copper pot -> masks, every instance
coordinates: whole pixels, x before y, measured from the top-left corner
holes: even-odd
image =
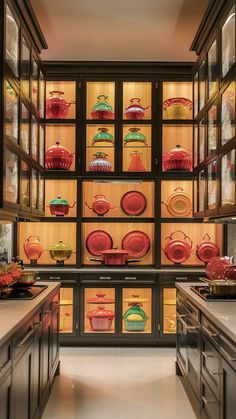
[[[223,280],[214,280],[212,281],[205,278],[201,278],[203,281],[208,283],[209,287],[210,294],[219,297],[236,296],[236,282],[234,281],[222,279]]]
[[[22,270],[21,276],[17,281],[17,282],[16,286],[20,286],[19,285],[23,287],[30,286],[34,285],[34,284],[36,281],[38,273],[37,271],[27,270]]]

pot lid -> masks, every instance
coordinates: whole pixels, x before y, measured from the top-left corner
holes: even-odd
[[[57,198],[50,201],[50,205],[69,205],[69,202],[65,199],[60,198],[62,197],[57,197]]]
[[[128,215],[137,216],[137,215],[141,215],[145,210],[147,206],[147,202],[146,198],[144,194],[138,191],[129,191],[122,196],[120,203],[120,205],[123,211]]]
[[[150,248],[151,243],[149,238],[147,234],[141,231],[132,231],[128,233],[127,233],[122,240],[122,248],[125,249],[130,257],[134,257],[138,258],[143,257],[147,254]]]
[[[142,142],[146,142],[146,138],[145,135],[139,132],[140,130],[141,129],[136,127],[132,127],[128,130],[131,131],[127,134],[126,135],[124,139],[124,142],[138,141]]]
[[[95,256],[100,256],[102,253],[104,251],[112,248],[113,242],[112,238],[111,237],[106,231],[100,230],[95,230],[88,235],[86,241],[86,246],[89,253]]]
[[[128,255],[128,251],[121,249],[117,249],[113,248],[115,249],[111,249],[103,251],[102,252],[103,255]]]
[[[215,257],[210,260],[206,267],[206,272],[207,276],[210,280],[214,280],[224,278],[225,267],[229,265],[231,260],[229,256],[217,256],[219,257]]]
[[[102,318],[100,317],[107,318],[114,318],[115,316],[114,311],[109,310],[107,309],[103,306],[99,306],[99,307],[92,311],[88,312],[87,317],[90,318],[97,317]]]
[[[182,97],[178,97],[174,98],[170,98],[166,99],[163,103],[163,107],[165,111],[166,109],[166,108],[177,105],[180,105],[191,108],[190,109],[191,111],[192,107],[192,101],[190,99]]]
[[[88,298],[86,301],[87,303],[92,304],[112,304],[114,303],[114,299],[112,298],[106,297],[106,294],[100,293],[98,293],[97,292],[96,297]]]
[[[72,155],[72,153],[65,147],[60,145],[60,141],[56,141],[55,145],[52,146],[47,149],[46,153],[46,157],[71,157]]]
[[[99,132],[95,134],[93,138],[93,142],[106,141],[110,142],[114,142],[114,138],[112,134],[110,133],[108,128],[102,127],[100,128],[98,128],[98,130]]]
[[[126,108],[126,111],[132,110],[136,109],[134,110],[140,110],[144,111],[147,109],[145,108],[140,105],[141,99],[139,98],[133,98],[131,99],[130,100],[131,104]]]
[[[147,302],[150,300],[147,298],[140,297],[140,295],[131,295],[133,296],[124,299],[125,302],[130,303],[142,303]]]
[[[190,160],[188,159],[192,160],[192,156],[190,152],[185,149],[180,146],[182,145],[177,144],[175,148],[171,149],[166,155],[166,158],[168,161],[173,160]]]
[[[107,102],[108,96],[102,94],[97,97],[98,101],[97,103],[93,105],[92,110],[95,111],[112,111],[112,106]]]
[[[62,241],[61,240],[57,243],[52,245],[50,250],[64,250],[62,251],[67,250],[72,250],[70,245],[66,244]]]

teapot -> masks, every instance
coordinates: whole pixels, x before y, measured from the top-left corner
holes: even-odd
[[[101,216],[105,215],[110,209],[114,209],[116,206],[111,207],[109,201],[106,200],[105,195],[101,194],[97,194],[99,195],[94,196],[94,200],[91,207],[86,201],[85,205],[94,212],[98,215]]]
[[[76,203],[76,201],[72,204],[74,205],[69,205],[69,202],[65,199],[60,198],[62,197],[57,197],[57,198],[50,201],[50,205],[46,207],[50,208],[50,211],[52,215],[61,216],[67,215],[69,211],[69,209],[74,207]]]
[[[44,251],[44,250],[40,242],[40,238],[37,236],[29,236],[25,241],[23,245],[24,250],[27,258],[29,259],[31,264],[37,264],[37,261],[40,257]]]
[[[63,119],[67,117],[69,111],[69,107],[70,107],[72,103],[73,105],[76,101],[66,102],[64,98],[63,99],[64,92],[55,90],[50,92],[49,93],[49,97],[46,101],[46,114],[47,118],[52,119]]]
[[[133,98],[131,99],[130,100],[131,104],[125,109],[125,115],[128,120],[139,120],[143,119],[145,112],[146,108],[147,110],[149,106],[145,107],[143,107],[140,105],[141,99],[139,98]]]
[[[93,120],[94,119],[103,120],[110,119],[114,119],[114,114],[112,106],[107,102],[108,96],[102,94],[97,97],[98,101],[92,108],[91,115]]]

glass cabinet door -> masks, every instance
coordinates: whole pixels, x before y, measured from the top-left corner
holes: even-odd
[[[134,121],[143,119],[144,120],[151,119],[152,111],[151,105],[152,103],[152,82],[123,82],[123,120],[132,120]]]
[[[208,165],[207,170],[207,208],[211,210],[216,209],[217,201],[217,164],[215,160]]]
[[[39,125],[39,163],[42,167],[44,166],[44,162],[45,146],[45,136],[44,127],[41,125]]]
[[[122,291],[122,334],[132,334],[137,333],[148,334],[152,333],[152,288],[123,288]]]
[[[40,212],[42,212],[44,211],[45,195],[45,182],[44,178],[43,178],[41,173],[39,173],[39,192],[38,207]]]
[[[205,89],[206,84],[205,83],[206,79],[205,72],[206,68],[206,64],[205,59],[201,64],[199,70],[199,110],[200,110],[204,107],[205,103],[206,96]]]
[[[38,110],[38,65],[36,60],[33,56],[32,64],[32,68],[31,87],[31,96],[32,102],[36,110]]]
[[[221,55],[222,59],[221,63],[222,73],[222,77],[224,77],[228,72],[235,62],[235,6],[233,6],[226,18],[221,32],[221,50],[222,48]]]
[[[200,163],[204,160],[205,156],[205,134],[206,136],[205,127],[205,118],[203,118],[199,123],[199,163]]]
[[[14,204],[17,204],[19,201],[19,158],[16,154],[11,151],[7,149],[6,148],[5,155],[5,187],[4,200],[5,200]]]
[[[36,170],[32,169],[31,176],[31,205],[32,209],[37,209],[38,207],[38,174]]]
[[[19,102],[19,97],[17,93],[8,81],[6,81],[5,90],[6,95],[5,102],[5,133],[7,137],[11,139],[15,142],[18,142],[18,134],[19,128],[18,124]]]
[[[198,71],[194,76],[194,117],[196,117],[198,113],[199,110],[198,107],[199,98],[198,89],[199,84],[198,79]]]
[[[173,286],[173,288],[163,288],[163,319],[162,332],[165,334],[175,334],[176,332],[176,290]]]
[[[193,136],[194,134],[194,145],[193,162],[195,168],[198,164],[198,126],[196,123],[194,126]]]
[[[115,120],[115,82],[90,81],[86,83],[87,108],[86,112],[86,116],[87,120],[91,119],[96,120]]]
[[[25,161],[21,160],[21,169],[20,173],[21,187],[21,205],[24,207],[29,208],[30,206],[30,168],[28,164]]]
[[[204,170],[203,170],[199,172],[198,177],[198,210],[199,212],[203,212],[205,209],[205,174]]]
[[[96,333],[100,334],[104,333],[115,334],[115,288],[106,288],[84,288],[84,302],[83,300],[84,307],[84,333],[88,334]]]
[[[19,75],[19,28],[15,18],[12,13],[8,5],[6,7],[6,62],[9,66],[13,72],[16,77]]]
[[[60,289],[60,326],[59,331],[60,329],[60,334],[72,334],[74,331],[74,295],[75,289],[72,287],[65,287],[62,285]]]
[[[21,87],[26,97],[30,97],[30,59],[31,57],[30,48],[24,36],[22,36],[21,51]]]
[[[86,172],[95,172],[99,173],[110,172],[114,172],[115,168],[115,126],[110,124],[103,125],[103,124],[98,125],[96,124],[88,124],[86,128]]]
[[[210,108],[208,112],[207,119],[207,155],[209,156],[212,154],[216,153],[217,145],[218,132],[217,127],[217,103],[214,103]]]
[[[236,202],[235,197],[235,149],[230,152],[222,157],[221,160],[221,206],[223,207],[229,205],[235,205]]]
[[[37,161],[38,159],[38,123],[35,117],[32,114],[31,123],[31,155],[33,159]]]
[[[225,91],[222,95],[221,106],[221,145],[225,144],[232,139],[235,135],[235,82],[232,82]]]
[[[20,118],[21,118],[20,137],[20,144],[23,150],[28,154],[29,154],[30,150],[29,142],[30,140],[30,128],[29,111],[25,104],[22,101],[21,103],[21,113]]]
[[[131,125],[123,125],[123,172],[150,172],[152,169],[151,159],[152,141],[152,129],[151,125],[138,125],[135,124]]]
[[[45,97],[45,84],[44,75],[40,69],[39,76],[39,114],[40,118],[44,118],[45,106],[44,107]]]
[[[192,82],[163,82],[163,119],[169,120],[170,119],[177,120],[175,119],[185,120],[192,119],[193,112],[192,109]]]
[[[217,44],[215,39],[208,52],[208,97],[211,97],[214,92],[216,91],[217,73]]]

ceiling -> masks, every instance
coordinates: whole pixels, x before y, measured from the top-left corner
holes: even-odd
[[[70,60],[103,61],[191,61],[195,60],[195,54],[189,51],[189,48],[205,10],[210,0],[75,0],[30,0],[48,44],[49,48],[42,53],[42,60]]]

